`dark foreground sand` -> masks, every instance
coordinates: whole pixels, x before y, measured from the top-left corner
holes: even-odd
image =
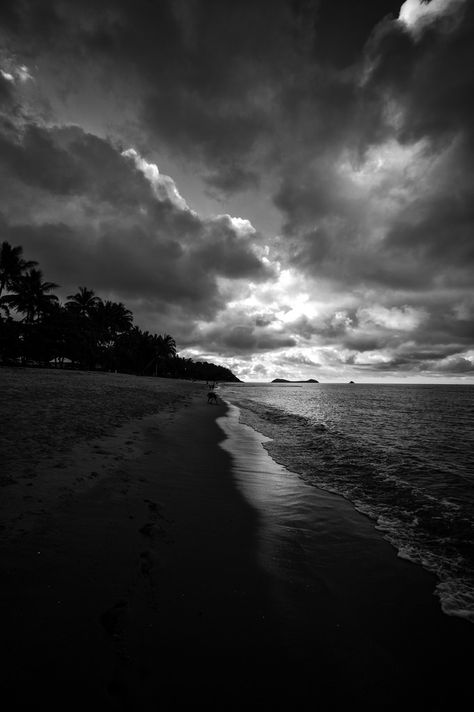
[[[51,414],[35,411],[16,374],[15,387],[23,393],[23,424],[15,436],[21,453],[16,452],[14,429],[9,429],[8,468],[3,468],[2,507],[4,526],[1,542],[2,577],[1,598],[3,664],[1,670],[1,693],[6,709],[111,710],[147,710],[192,709],[198,706],[219,710],[271,709],[280,704],[291,710],[347,710],[359,705],[366,709],[459,710],[463,693],[470,690],[474,635],[470,624],[443,616],[433,595],[433,580],[419,568],[400,561],[369,523],[341,499],[314,490],[315,531],[303,532],[297,513],[302,502],[300,484],[292,473],[275,474],[269,465],[256,465],[255,442],[234,443],[234,457],[218,445],[225,437],[215,418],[229,417],[226,405],[208,406],[203,385],[101,374],[82,374],[78,383],[90,416],[82,427],[85,405],[70,418],[69,429],[50,423]],[[37,377],[38,394],[50,393],[50,407],[56,418],[53,396],[60,382],[62,393],[78,374],[24,373],[29,390]],[[279,496],[294,499],[295,521],[275,522]],[[50,440],[45,452],[38,452],[37,438],[47,427],[67,434]],[[102,439],[92,440],[91,417],[100,422]],[[71,409],[75,400],[74,387],[69,392]],[[269,489],[266,473],[276,477]],[[12,404],[12,420],[20,416]]]

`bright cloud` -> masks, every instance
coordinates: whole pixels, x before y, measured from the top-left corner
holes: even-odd
[[[360,308],[357,313],[362,326],[379,326],[387,329],[405,331],[411,331],[419,327],[423,320],[427,318],[424,310],[406,306],[399,308],[394,307],[390,308],[379,306]]]
[[[231,217],[230,215],[220,216],[222,217],[228,218],[231,224],[238,234],[245,235],[255,234],[256,230],[249,220],[244,218],[238,217]]]
[[[0,73],[3,78],[9,82],[13,83],[17,82],[24,83],[34,79],[29,69],[26,65],[15,65],[14,62],[7,58],[7,68],[3,69],[4,68],[0,69]]]
[[[406,0],[400,8],[399,18],[408,28],[416,30],[440,16],[458,12],[466,0],[430,0],[428,3],[427,0]]]
[[[14,82],[14,76],[9,72],[3,71],[5,70],[0,69],[0,73],[5,80],[9,82]]]
[[[133,160],[137,169],[143,173],[149,181],[153,189],[156,196],[159,200],[168,200],[181,209],[190,210],[185,200],[180,194],[174,181],[171,177],[160,173],[157,165],[146,161],[134,148],[130,148],[123,151],[122,155]]]

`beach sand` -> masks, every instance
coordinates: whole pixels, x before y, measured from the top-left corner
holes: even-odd
[[[95,374],[0,370],[4,398],[2,409],[1,597],[3,656],[1,691],[8,710],[44,705],[50,709],[147,710],[188,709],[198,705],[217,710],[272,709],[279,704],[295,710],[346,710],[358,704],[367,709],[461,710],[462,692],[468,689],[473,650],[472,625],[443,615],[433,594],[433,578],[418,567],[401,560],[368,521],[342,499],[313,488],[271,461],[256,433],[238,423],[238,411],[224,404],[207,405],[205,384],[107,374]]]

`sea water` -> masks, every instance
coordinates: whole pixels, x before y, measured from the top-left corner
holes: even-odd
[[[402,557],[421,565],[437,575],[438,583],[436,589],[444,612],[474,621],[474,386],[452,385],[295,384],[229,384],[221,389],[222,396],[240,408],[240,420],[271,439],[264,445],[273,459],[301,476],[307,483],[343,496],[359,511],[369,517]]]

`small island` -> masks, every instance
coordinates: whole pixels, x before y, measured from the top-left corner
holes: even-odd
[[[279,378],[274,379],[270,382],[275,383],[293,383],[297,384],[304,383],[319,383],[319,381],[315,379],[300,380],[292,381],[285,379]]]

